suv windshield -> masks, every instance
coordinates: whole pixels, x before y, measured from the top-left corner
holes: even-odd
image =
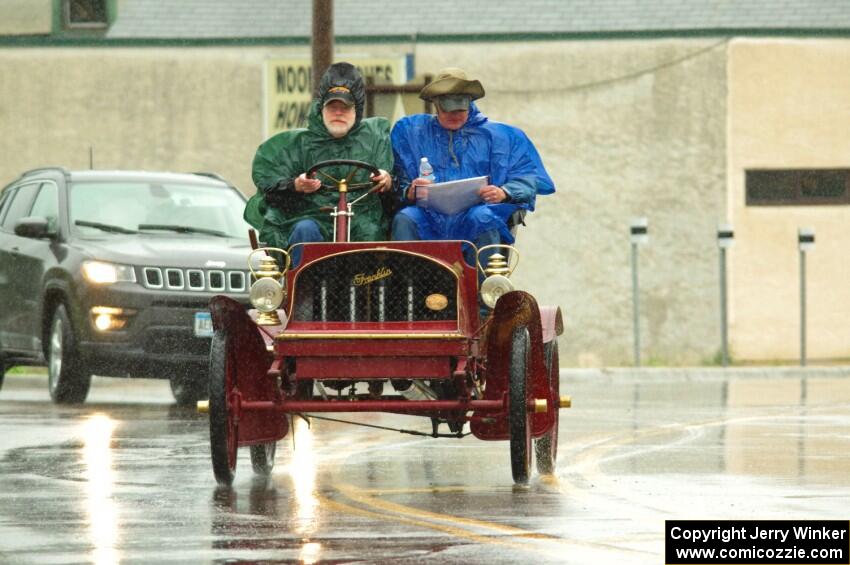
[[[246,202],[232,189],[219,187],[190,184],[131,181],[76,182],[71,186],[69,207],[70,223],[80,235],[89,235],[111,233],[133,233],[137,231],[153,233],[176,233],[199,234],[246,238],[250,226],[241,217]]]

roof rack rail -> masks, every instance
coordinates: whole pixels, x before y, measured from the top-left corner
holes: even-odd
[[[198,175],[216,179],[226,183],[228,182],[227,180],[218,174],[213,172],[196,171],[192,171],[190,174]]]
[[[70,173],[65,167],[59,166],[46,166],[28,170],[22,173],[21,176],[22,177],[46,171],[60,171],[66,175]]]

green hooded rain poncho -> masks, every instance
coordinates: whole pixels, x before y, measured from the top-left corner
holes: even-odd
[[[258,191],[249,201],[244,214],[245,220],[260,231],[260,241],[269,246],[286,248],[293,225],[300,220],[309,218],[316,221],[326,241],[332,241],[333,219],[327,211],[320,211],[321,207],[337,205],[338,192],[322,188],[313,193],[299,193],[294,190],[293,180],[318,162],[334,159],[352,159],[366,162],[386,171],[392,171],[393,160],[389,134],[389,121],[384,118],[361,119],[363,93],[354,88],[357,113],[355,124],[346,136],[334,139],[327,130],[322,119],[321,104],[329,86],[325,83],[320,88],[320,96],[313,101],[308,118],[308,127],[279,133],[260,145],[253,160],[252,177]],[[385,211],[380,195],[376,193],[365,197],[354,206],[351,230],[351,241],[378,241],[388,239],[389,218]],[[324,172],[338,179],[344,178],[352,171],[350,166],[323,168]],[[369,182],[370,173],[365,170],[358,170],[349,184]],[[368,188],[350,191],[347,196],[350,201],[362,195]],[[324,184],[330,182],[318,175]]]

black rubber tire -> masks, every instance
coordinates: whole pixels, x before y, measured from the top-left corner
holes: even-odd
[[[314,382],[313,380],[301,380],[296,382],[296,397],[300,400],[310,400],[313,398]]]
[[[2,354],[0,354],[0,390],[2,390],[2,386],[3,386],[6,369],[6,366],[5,361],[2,356]]]
[[[207,399],[209,392],[208,376],[206,370],[199,370],[187,367],[170,376],[169,381],[171,390],[177,405],[187,407],[192,407],[196,406],[198,401]]]
[[[509,423],[511,464],[513,480],[517,484],[526,484],[531,473],[532,459],[531,460],[532,443],[531,436],[532,424],[527,402],[529,389],[528,369],[528,356],[530,349],[530,338],[527,328],[522,327],[515,330],[512,337],[509,372]]]
[[[91,381],[91,373],[85,370],[76,347],[76,335],[64,304],[59,304],[54,311],[49,328],[46,356],[48,367],[48,386],[51,399],[57,404],[76,404],[84,402],[89,392]]]
[[[559,413],[559,405],[555,403],[555,422],[552,429],[535,441],[535,453],[538,472],[542,474],[554,474],[557,460]],[[554,390],[556,399],[559,399],[559,369],[558,346],[557,341],[554,340],[544,345],[544,354],[550,389]]]
[[[275,461],[276,445],[278,444],[274,441],[250,446],[250,455],[253,469],[255,473],[266,476],[272,473]]]
[[[236,444],[238,436],[238,430],[227,407],[227,396],[235,383],[229,381],[235,378],[235,373],[231,369],[228,357],[226,334],[220,330],[215,332],[211,342],[209,376],[209,413],[211,458],[214,475],[219,485],[230,486],[234,480],[238,450]]]

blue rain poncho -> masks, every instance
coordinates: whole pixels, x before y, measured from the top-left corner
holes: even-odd
[[[419,176],[420,157],[427,157],[433,168],[437,183],[488,175],[490,184],[501,187],[510,195],[510,202],[497,204],[480,204],[460,213],[448,216],[427,208],[421,208],[417,211],[403,209],[400,213],[407,212],[417,223],[421,239],[454,239],[474,241],[480,233],[497,228],[503,242],[510,243],[514,240],[507,227],[507,219],[518,209],[534,210],[536,195],[546,195],[555,192],[554,183],[546,171],[539,155],[530,139],[519,128],[489,120],[471,102],[468,120],[459,130],[449,131],[440,126],[436,116],[427,114],[417,114],[402,118],[395,125],[391,134],[398,194],[403,204],[410,205],[404,196],[411,180]],[[486,206],[488,214],[478,209]]]

